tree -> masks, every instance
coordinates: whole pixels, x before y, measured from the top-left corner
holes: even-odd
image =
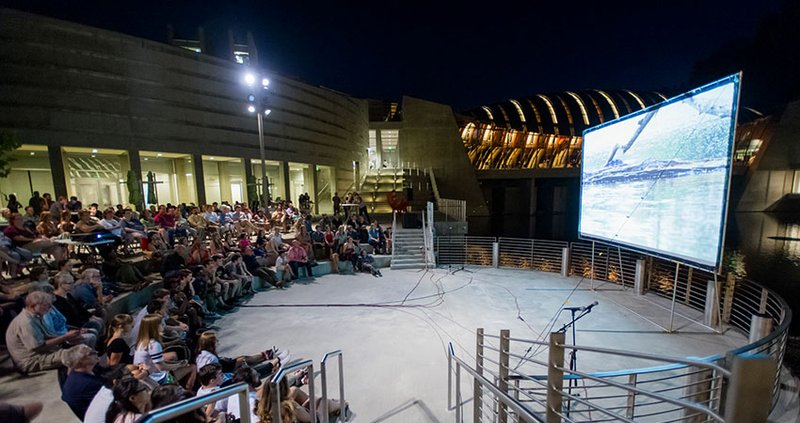
[[[22,144],[20,137],[16,133],[8,131],[0,131],[0,177],[5,178],[11,173],[11,163],[16,160],[11,154],[14,151],[19,148]]]

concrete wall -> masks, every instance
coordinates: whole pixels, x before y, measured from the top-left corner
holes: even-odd
[[[399,142],[400,157],[402,161],[416,162],[417,166],[424,168],[431,167],[434,171],[440,195],[445,198],[462,199],[467,201],[467,217],[486,217],[489,213],[473,167],[468,158],[465,146],[460,138],[456,121],[451,108],[445,105],[410,97],[403,97],[402,106],[403,119]]]
[[[259,158],[256,118],[245,111],[248,90],[241,81],[246,68],[233,62],[191,52],[181,48],[76,24],[6,9],[0,9],[0,109],[0,128],[17,131],[25,144],[98,147],[214,155],[245,158]],[[267,159],[335,166],[341,191],[352,181],[352,161],[366,159],[368,118],[366,101],[270,73],[269,106],[272,112],[265,120]]]

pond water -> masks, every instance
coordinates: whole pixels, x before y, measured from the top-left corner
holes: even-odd
[[[748,278],[757,281],[774,290],[788,302],[794,313],[791,333],[796,336],[800,335],[800,322],[797,314],[800,310],[800,214],[750,213],[734,213],[727,226],[726,253],[731,250],[737,250],[742,253]]]

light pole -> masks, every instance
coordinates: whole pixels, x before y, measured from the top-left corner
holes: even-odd
[[[266,213],[270,201],[269,182],[266,172],[266,166],[265,151],[263,129],[263,117],[270,114],[272,110],[263,108],[264,101],[258,101],[263,99],[258,96],[254,93],[250,93],[247,98],[248,102],[248,111],[257,115],[261,169],[261,183],[262,187],[261,202],[261,206]],[[247,86],[253,88],[256,86],[257,76],[253,73],[246,73],[244,79]],[[261,86],[263,90],[267,90],[269,85],[269,80],[266,78],[261,78]]]

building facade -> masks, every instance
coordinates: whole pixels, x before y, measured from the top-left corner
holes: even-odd
[[[14,153],[11,175],[0,180],[0,194],[15,194],[24,203],[33,191],[75,196],[104,206],[128,203],[126,180],[129,169],[139,173],[145,182],[150,172],[156,198],[146,198],[146,203],[207,203],[225,201],[250,201],[260,185],[261,168],[257,118],[247,110],[247,98],[252,90],[242,82],[246,71],[258,72],[269,79],[266,107],[272,112],[263,119],[267,174],[272,197],[294,199],[308,191],[319,213],[330,212],[332,192],[353,189],[355,167],[367,162],[369,120],[366,101],[259,70],[255,65],[226,60],[182,48],[81,25],[7,9],[0,10],[0,129],[16,133],[24,145]]]

